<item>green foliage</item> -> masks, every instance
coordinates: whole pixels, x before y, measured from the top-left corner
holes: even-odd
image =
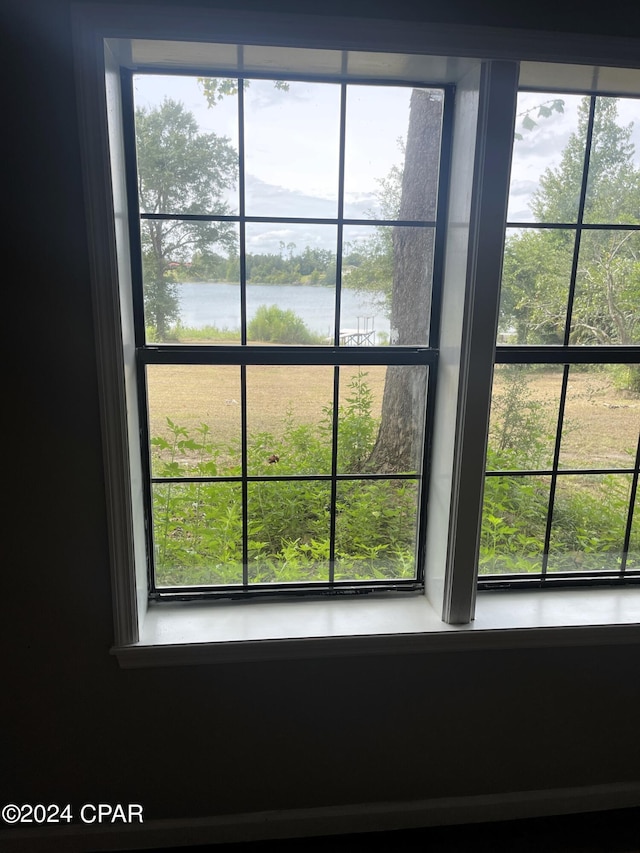
[[[307,246],[299,254],[295,254],[296,245],[292,243],[287,244],[281,243],[281,253],[246,253],[245,258],[247,280],[252,283],[269,284],[335,286],[336,278],[336,265],[335,254],[329,250],[314,248]],[[176,282],[240,282],[240,262],[235,250],[235,246],[231,246],[228,257],[207,250],[195,250],[190,260],[182,263],[174,263],[171,269],[171,279]],[[360,262],[365,256],[358,256]]]
[[[523,343],[563,344],[568,293],[573,251],[573,242],[565,232],[554,229],[546,231],[525,230],[522,234],[509,236],[506,241],[504,257],[500,309],[500,330],[505,333],[512,328],[516,331],[510,342]],[[544,305],[538,304],[544,298]]]
[[[564,339],[570,276],[574,243],[574,231],[560,229],[526,230],[508,237],[505,249],[502,289],[500,328],[503,334],[514,328],[513,342],[521,344],[562,343]],[[582,233],[570,341],[575,344],[614,344],[627,345],[640,342],[640,236],[636,232],[600,229]],[[595,114],[584,218],[586,222],[608,224],[640,224],[640,171],[634,165],[634,147],[630,140],[632,127],[618,125],[616,99],[598,98]],[[569,138],[557,168],[545,170],[531,206],[536,222],[571,223],[576,221],[584,161],[585,141],[589,112],[589,98],[584,98],[579,108],[578,128]]]
[[[209,325],[201,327],[192,327],[184,326],[179,321],[169,329],[169,335],[177,341],[197,341],[208,342],[212,341],[221,342],[240,342],[240,328],[230,329],[226,327],[220,328],[215,326]]]
[[[614,569],[619,567],[629,504],[628,478],[617,475],[597,475],[578,479],[573,476],[561,477],[555,494],[548,569],[552,571],[564,571]],[[541,568],[549,498],[549,478],[535,477],[486,477],[480,552],[480,573],[540,572]],[[638,535],[631,542],[630,552],[638,553]]]
[[[236,483],[172,483],[153,485],[153,508],[155,555],[159,584],[183,584],[237,583],[242,578],[242,555],[238,553],[237,543],[241,530],[241,493]],[[155,437],[150,441],[154,452],[154,475],[161,477],[200,476],[216,476],[218,469],[217,459],[222,453],[222,449],[212,444],[210,428],[203,423],[195,431],[195,436],[189,435],[188,431],[167,418],[169,438]]]
[[[292,243],[286,244],[281,241],[279,254],[271,253],[255,254],[247,253],[246,258],[246,272],[248,281],[265,284],[304,284],[324,286],[334,286],[336,279],[336,267],[335,254],[329,250],[316,248],[306,247],[296,255],[296,245]]]
[[[622,364],[618,365],[610,365],[608,369],[615,387],[621,390],[626,391],[633,395],[640,395],[640,365],[627,365]]]
[[[311,332],[302,319],[291,310],[285,310],[275,306],[260,305],[253,318],[249,323],[247,328],[248,340],[255,341],[288,344],[313,344],[323,342],[322,337]]]
[[[234,268],[233,259],[238,257],[235,254],[235,244],[229,250],[229,257],[225,257],[218,253],[211,251],[207,248],[194,250],[189,261],[181,263],[173,268],[173,274],[178,282],[206,282],[239,281],[239,264],[236,272]]]
[[[548,505],[548,490],[543,479],[531,477],[495,477],[486,477],[485,481],[479,564],[481,574],[494,573],[540,571],[541,567]]]
[[[619,564],[629,503],[629,483],[627,478],[613,475],[596,475],[587,478],[578,486],[561,481],[556,493],[549,561],[550,569],[560,571],[615,569]]]
[[[201,483],[171,482],[153,487],[153,525],[158,585],[181,584],[235,584],[242,582],[242,501],[240,484],[231,482]],[[249,578],[252,583],[326,580],[328,576],[331,488],[327,481],[272,481],[248,483],[248,516]],[[336,579],[357,579],[411,577],[414,573],[417,490],[415,482],[394,480],[366,481],[340,481],[336,505]],[[280,439],[267,432],[249,435],[247,464],[249,472],[312,475],[331,471],[330,407],[326,407],[324,420],[318,426],[296,424],[290,412],[285,413]],[[203,424],[191,434],[168,418],[166,436],[151,439],[155,477],[239,476],[238,449],[215,445],[210,428]],[[362,458],[371,451],[378,424],[371,416],[371,392],[361,371],[349,382],[349,395],[339,412],[341,473],[358,473]],[[267,461],[275,446],[285,448],[274,471]]]
[[[345,481],[339,484],[336,512],[336,554],[337,558],[336,579],[387,579],[397,577],[410,577],[415,573],[414,560],[416,525],[417,487],[415,482],[398,480],[382,480],[378,481]]]

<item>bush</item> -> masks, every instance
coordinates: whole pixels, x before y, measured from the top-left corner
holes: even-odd
[[[247,327],[248,339],[252,341],[256,341],[289,344],[314,344],[322,342],[322,336],[312,333],[301,318],[290,310],[284,310],[276,306],[261,305]]]
[[[621,364],[619,365],[611,365],[608,369],[611,375],[615,387],[619,390],[626,392],[630,395],[640,395],[640,365],[627,365]]]

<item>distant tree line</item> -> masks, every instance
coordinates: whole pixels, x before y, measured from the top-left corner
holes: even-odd
[[[286,245],[288,254],[276,253],[245,253],[246,281],[257,283],[272,284],[336,286],[336,255],[328,249],[315,249],[308,246],[299,254],[293,254],[297,246],[292,243]],[[178,282],[238,282],[240,278],[240,259],[235,246],[226,257],[214,252],[196,251],[188,261],[168,262],[168,272]],[[350,250],[343,256],[343,286],[361,289],[360,284],[373,260],[367,244],[362,251]]]

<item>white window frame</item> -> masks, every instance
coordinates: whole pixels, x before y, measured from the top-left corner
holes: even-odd
[[[114,651],[123,667],[278,657],[367,654],[446,649],[596,643],[640,642],[640,588],[476,593],[477,560],[509,173],[519,75],[556,89],[584,86],[626,92],[640,82],[640,40],[600,38],[317,16],[240,13],[164,6],[151,16],[147,7],[79,4],[73,11],[75,55],[101,405],[114,608]],[[393,68],[399,60],[430,67],[429,80],[456,85],[454,129],[441,326],[441,343],[428,508],[425,595],[412,597],[369,596],[362,600],[148,604],[141,468],[138,429],[124,157],[121,127],[120,70],[132,39],[180,42],[260,45],[316,51],[342,51],[348,67],[349,52],[366,52],[372,66]]]

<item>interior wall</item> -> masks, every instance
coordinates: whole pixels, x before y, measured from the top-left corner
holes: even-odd
[[[3,328],[12,348],[3,368],[10,401],[5,408],[6,521],[2,621],[5,632],[3,795],[4,802],[138,802],[145,806],[145,819],[211,815],[268,809],[412,799],[634,781],[640,778],[637,715],[640,699],[638,646],[417,654],[404,656],[121,670],[109,651],[113,638],[95,354],[71,48],[69,0],[13,0],[0,12],[6,37],[3,108],[5,248],[3,276]],[[638,7],[610,8],[606,19],[587,19],[585,5],[452,2],[446,4],[347,0],[316,5],[279,1],[269,5],[278,10],[416,17],[436,21],[517,25],[625,35],[638,34]],[[244,1],[216,5],[265,11],[263,3]]]

